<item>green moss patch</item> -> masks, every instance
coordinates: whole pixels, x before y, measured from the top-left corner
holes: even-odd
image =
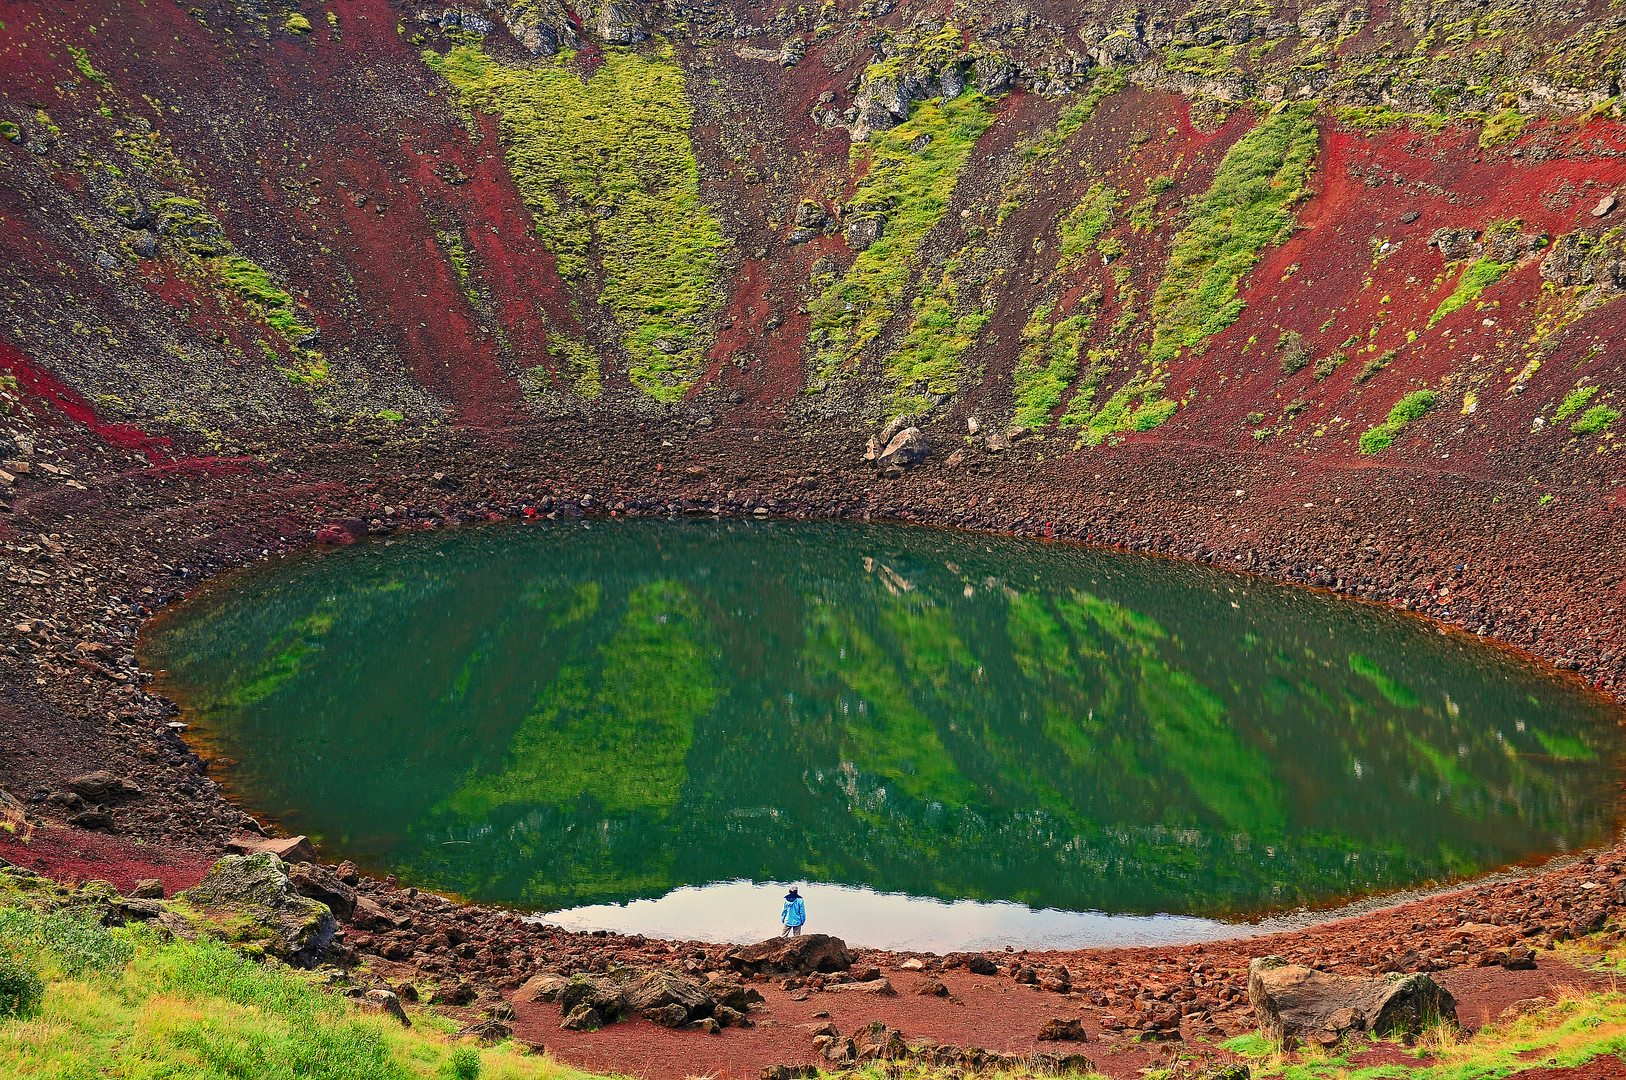
[[[1584,413],[1571,427],[1572,432],[1584,434],[1598,434],[1606,430],[1620,415],[1619,410],[1603,406],[1595,406]]]
[[[1057,271],[1064,271],[1077,262],[1098,240],[1101,234],[1110,223],[1120,195],[1114,187],[1098,183],[1091,186],[1083,199],[1060,222],[1059,229],[1061,245]]]
[[[914,313],[906,338],[884,363],[888,384],[896,389],[888,405],[888,416],[918,415],[931,406],[929,395],[952,393],[957,387],[962,357],[990,318],[980,306],[960,314],[958,293],[954,277],[956,265],[950,262],[935,283],[929,277],[921,283],[912,305]]]
[[[1598,391],[1600,387],[1596,385],[1578,387],[1571,391],[1555,411],[1552,418],[1555,423],[1562,421],[1585,407],[1590,400]]]
[[[107,76],[96,69],[90,60],[88,54],[84,49],[69,45],[67,49],[74,61],[76,68],[85,78],[102,85],[110,85],[110,81]]]
[[[1435,404],[1437,397],[1434,391],[1424,389],[1412,392],[1404,396],[1392,409],[1384,422],[1371,428],[1362,434],[1359,441],[1359,449],[1364,454],[1373,454],[1390,446],[1403,427],[1424,415]]]
[[[1151,303],[1154,328],[1149,357],[1156,363],[1170,358],[1234,323],[1246,305],[1238,295],[1241,277],[1255,265],[1267,245],[1285,241],[1296,221],[1293,206],[1303,197],[1319,138],[1312,106],[1301,104],[1267,117],[1238,141],[1224,157],[1211,186],[1192,210],[1190,223],[1175,237],[1165,276]]]
[[[1490,148],[1516,140],[1522,132],[1528,119],[1514,108],[1508,108],[1492,115],[1484,122],[1479,139],[1479,145],[1483,148]]]
[[[821,293],[811,305],[809,345],[813,351],[814,389],[820,389],[860,354],[897,310],[917,266],[919,245],[946,209],[960,175],[976,143],[993,118],[988,99],[975,93],[953,99],[916,103],[908,121],[852,147],[853,166],[866,174],[851,200],[850,221],[879,216],[884,222],[881,237],[859,254],[850,270]]]
[[[1497,262],[1491,259],[1482,257],[1468,266],[1454,291],[1442,301],[1436,310],[1430,317],[1427,325],[1431,328],[1442,319],[1459,309],[1478,300],[1484,289],[1498,281],[1515,264]]]
[[[299,340],[313,333],[312,329],[302,324],[295,312],[293,298],[273,283],[265,270],[254,262],[240,255],[230,254],[217,259],[216,267],[223,280],[237,295],[257,308],[266,323],[276,329],[291,342]]]
[[[717,302],[713,291],[726,242],[714,215],[700,202],[698,170],[689,137],[693,114],[684,92],[684,75],[667,48],[649,55],[612,50],[588,80],[561,64],[519,68],[502,65],[472,46],[459,45],[443,56],[425,52],[425,60],[460,90],[468,104],[499,115],[509,165],[541,238],[556,258],[562,276],[590,288],[597,272],[597,300],[611,315],[623,334],[632,384],[658,401],[679,399],[702,370],[704,334]]]
[[[1093,323],[1093,307],[1052,322],[1053,307],[1042,303],[1034,312],[1023,332],[1023,348],[1014,372],[1015,422],[1017,426],[1037,429],[1050,423],[1052,413],[1077,375],[1082,344]]]
[[[602,393],[602,382],[598,358],[580,338],[564,335],[551,335],[548,342],[548,351],[558,370],[571,381],[577,393],[586,398],[595,399]]]

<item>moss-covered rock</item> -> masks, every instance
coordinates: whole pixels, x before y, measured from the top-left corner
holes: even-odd
[[[228,856],[217,862],[203,882],[179,895],[179,899],[198,907],[227,910],[235,916],[229,937],[241,944],[260,943],[267,953],[300,966],[312,966],[333,942],[338,924],[328,906],[299,895],[289,879],[287,866],[269,852],[250,855]]]
[[[153,203],[154,222],[159,235],[195,255],[206,257],[220,255],[230,250],[231,246],[219,221],[196,199],[178,196],[166,196]]]

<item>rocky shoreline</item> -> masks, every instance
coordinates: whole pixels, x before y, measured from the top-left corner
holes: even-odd
[[[1440,632],[1477,632],[1543,658],[1608,693],[1626,679],[1617,591],[1622,560],[1613,506],[1590,480],[1549,480],[1535,465],[1504,470],[1521,481],[1415,468],[1341,467],[1209,447],[1125,444],[1109,452],[1046,455],[1041,444],[933,455],[892,480],[862,462],[862,439],[683,423],[609,429],[562,422],[528,430],[340,431],[237,459],[182,455],[173,447],[119,448],[64,432],[42,432],[26,450],[39,467],[19,475],[0,523],[0,573],[11,586],[0,642],[0,713],[10,737],[0,756],[0,784],[41,827],[96,831],[127,852],[143,845],[208,864],[232,838],[270,831],[231,803],[186,738],[174,704],[149,691],[133,650],[142,622],[221,572],[315,544],[504,519],[711,514],[906,521],[1094,543],[1189,558],[1381,602],[1437,618]],[[1383,911],[1269,937],[1192,946],[992,957],[997,976],[1065,1001],[1099,1037],[1104,1033],[1234,1033],[1245,1029],[1247,960],[1270,952],[1326,970],[1360,973],[1487,966],[1518,969],[1546,944],[1609,926],[1621,904],[1622,852],[1618,848],[1514,881],[1492,881]],[[351,915],[341,942],[346,954],[492,999],[541,974],[602,973],[621,966],[672,967],[700,975],[725,969],[725,947],[573,933],[359,876],[351,887],[369,903]],[[859,952],[856,964],[921,976],[968,967],[973,958]],[[782,992],[823,995],[831,986],[802,984]],[[938,448],[956,436],[930,432]]]

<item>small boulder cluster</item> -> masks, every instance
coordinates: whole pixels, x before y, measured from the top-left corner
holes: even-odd
[[[526,982],[513,997],[517,1003],[557,1002],[563,1015],[561,1026],[564,1030],[593,1031],[635,1014],[667,1028],[719,1033],[723,1027],[752,1027],[749,1010],[764,1001],[762,994],[736,980],[714,973],[704,980],[673,970],[634,972],[623,977],[580,975],[568,978],[555,975],[540,975]]]
[[[1048,1075],[1094,1072],[1094,1063],[1082,1054],[1045,1052],[1029,1055],[1003,1054],[980,1047],[939,1044],[930,1040],[909,1041],[900,1030],[875,1020],[844,1037],[834,1024],[827,1023],[813,1028],[813,1045],[823,1067],[853,1068],[875,1062],[909,1063],[926,1069],[973,1073],[1020,1070]],[[809,1074],[798,1070],[803,1067],[779,1065],[762,1070],[761,1080],[790,1080]]]
[[[899,417],[891,421],[880,434],[869,439],[864,457],[865,461],[874,463],[881,471],[882,477],[895,478],[903,475],[905,470],[926,460],[930,452],[930,442],[918,427],[913,426],[910,417]]]

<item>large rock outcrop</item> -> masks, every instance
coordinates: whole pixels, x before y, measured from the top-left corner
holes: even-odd
[[[1264,1037],[1288,1047],[1301,1042],[1332,1045],[1351,1032],[1379,1035],[1419,1030],[1440,1021],[1457,1022],[1455,998],[1424,973],[1376,978],[1340,976],[1289,963],[1277,956],[1254,959],[1249,966],[1248,993]]]
[[[841,939],[821,934],[811,934],[794,938],[776,938],[731,951],[725,958],[730,967],[743,974],[787,975],[827,974],[847,970],[856,958]]]
[[[205,908],[238,908],[251,918],[246,936],[259,939],[269,952],[297,966],[313,967],[334,940],[339,925],[329,907],[299,894],[290,881],[287,865],[270,853],[228,856],[218,861],[204,880],[177,898]]]

